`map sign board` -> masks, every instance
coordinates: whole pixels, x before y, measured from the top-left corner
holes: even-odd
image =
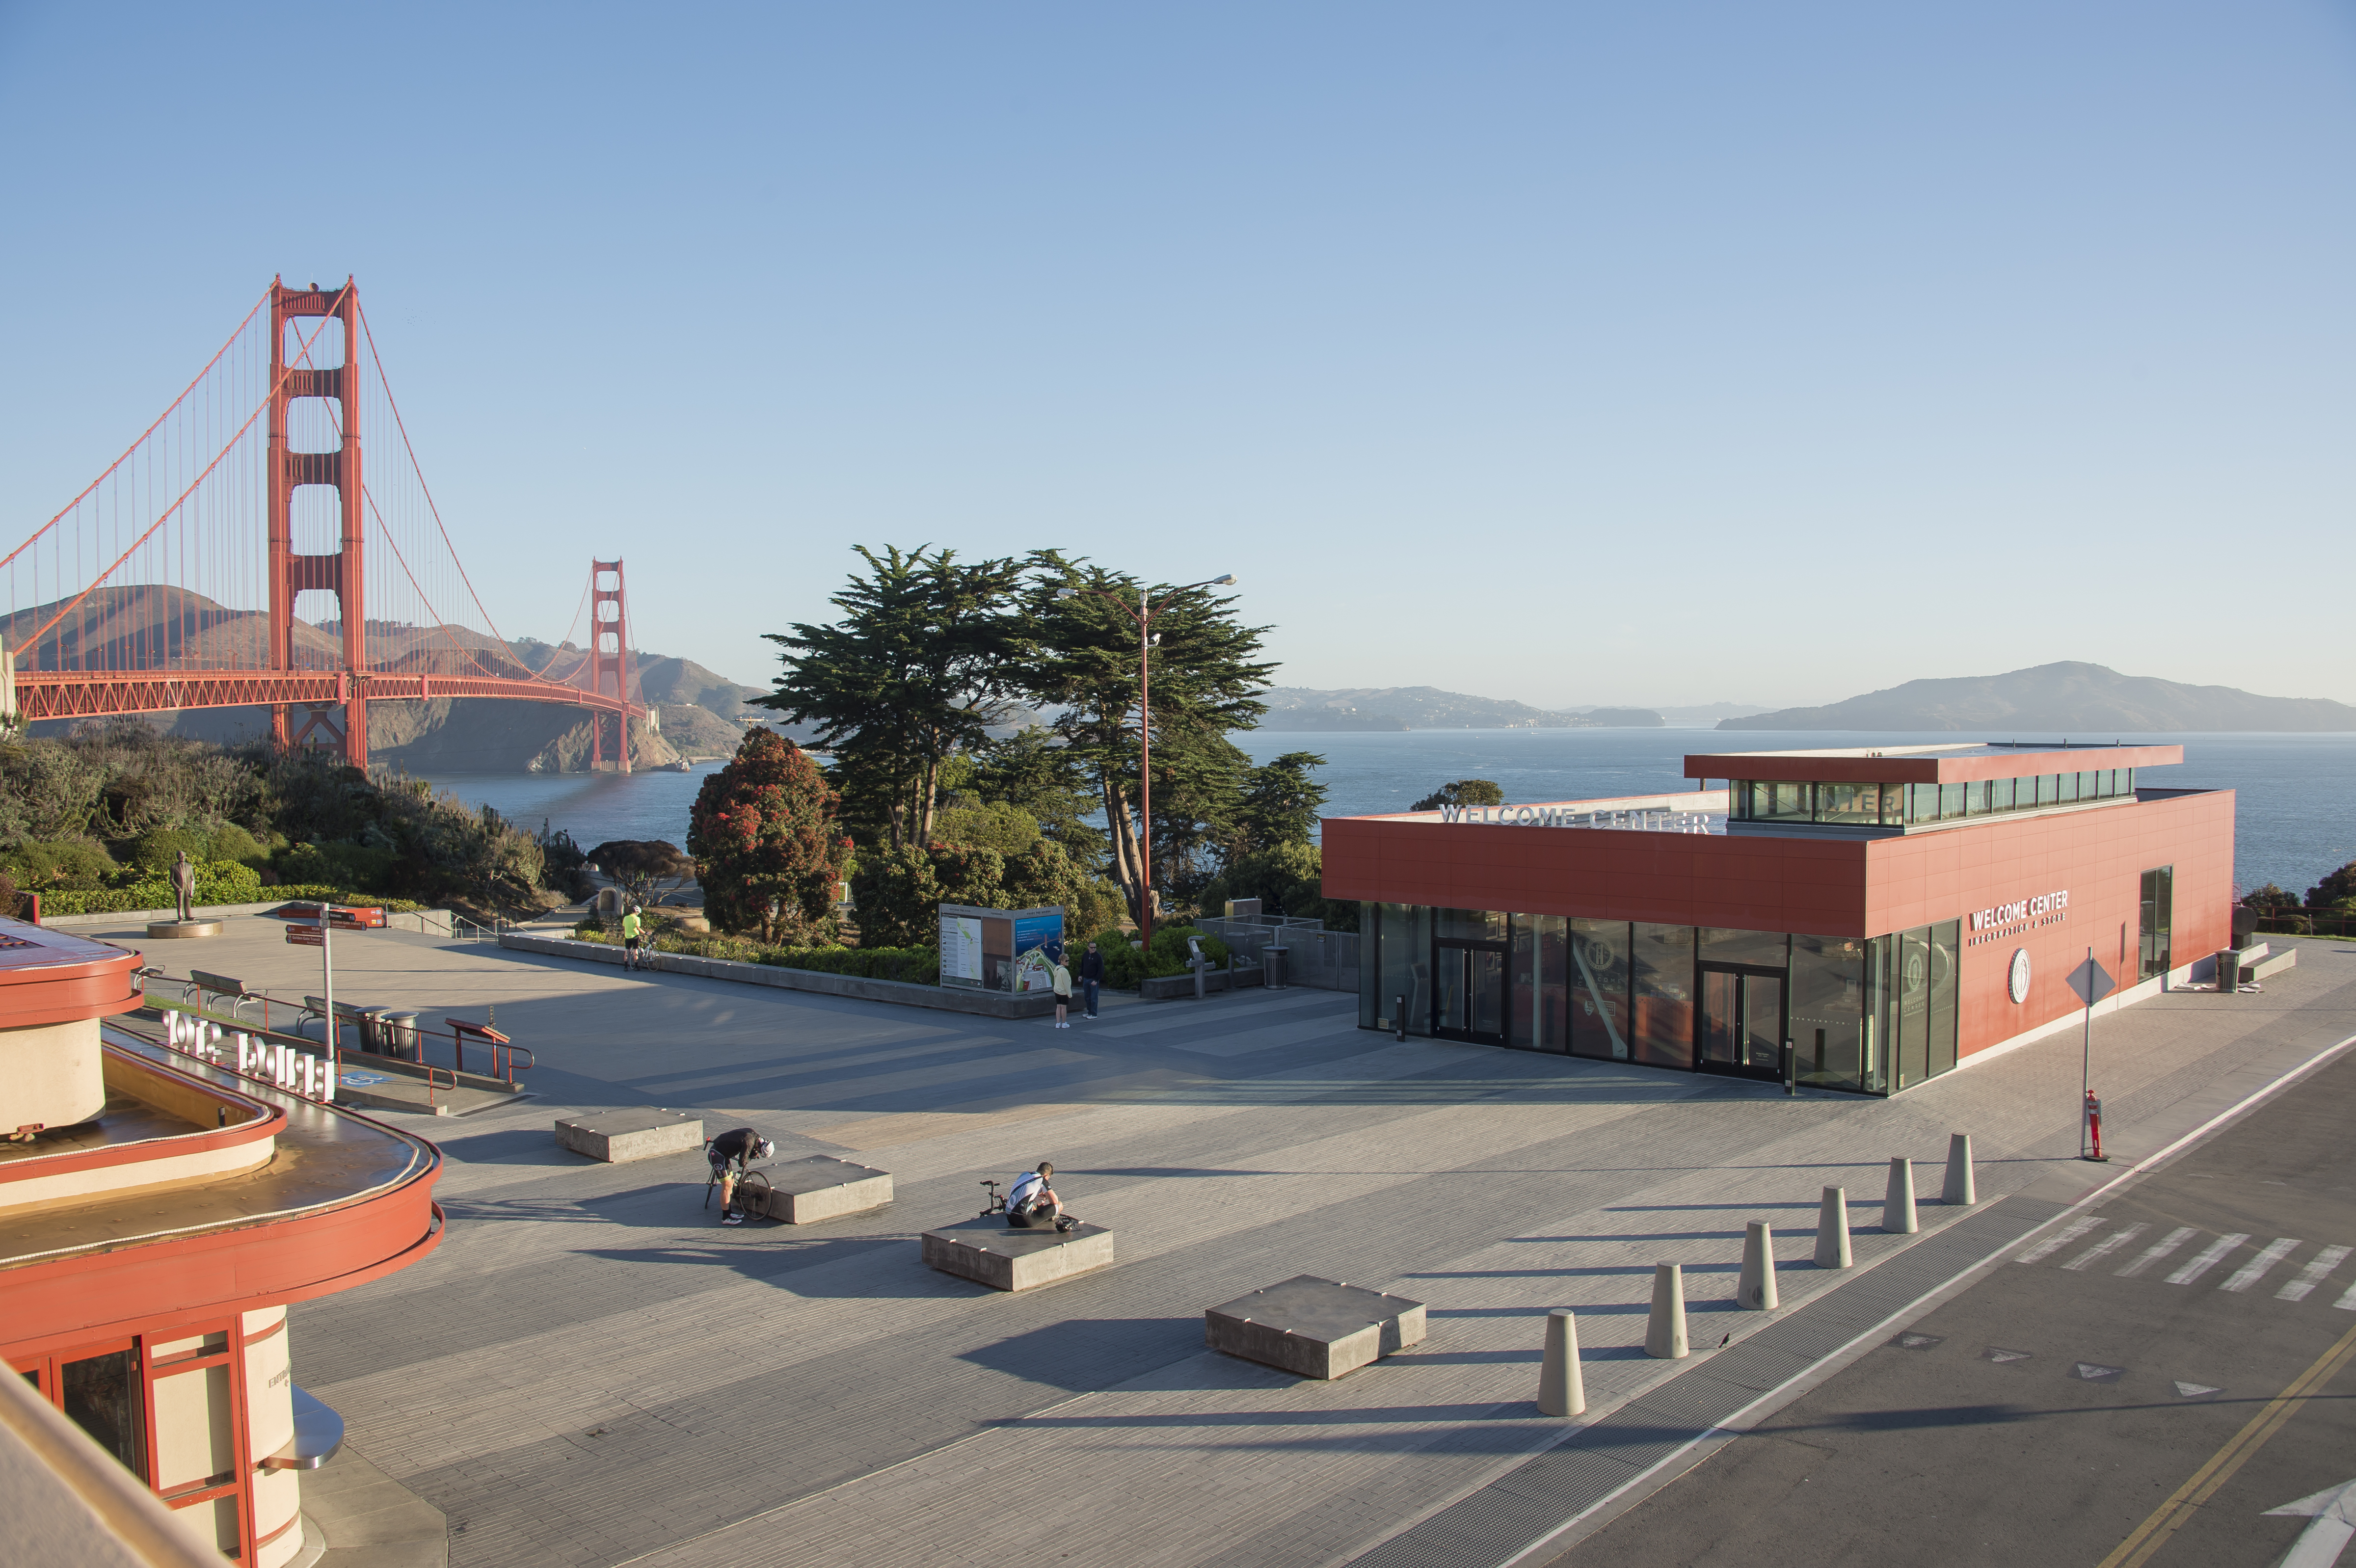
[[[940,984],[980,987],[983,976],[983,951],[982,921],[978,918],[945,913],[940,918]]]

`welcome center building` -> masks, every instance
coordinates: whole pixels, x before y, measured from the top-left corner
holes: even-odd
[[[2231,939],[2234,821],[2233,791],[2152,787],[2144,771],[2182,762],[2181,746],[1973,744],[1688,755],[1686,775],[1728,787],[1656,795],[1325,819],[1323,826],[1324,895],[1361,901],[1360,1026],[1674,1069],[1779,1078],[1788,1041],[1801,1083],[1888,1094],[1953,1069],[1962,1059],[2066,1026],[2084,1007],[2069,978],[2091,953],[2118,988],[2105,1006],[2127,1004],[2195,976]]]

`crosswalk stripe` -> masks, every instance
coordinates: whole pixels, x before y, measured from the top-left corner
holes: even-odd
[[[2082,1271],[2129,1243],[2149,1228],[2147,1224],[2136,1223],[2114,1234],[2061,1266],[2070,1271]]]
[[[2086,1234],[2104,1221],[2104,1216],[2090,1215],[2081,1218],[2061,1231],[2040,1242],[2015,1260],[2024,1264],[2034,1264]]]
[[[2132,1263],[2115,1272],[2117,1277],[2133,1277],[2138,1275],[2154,1264],[2172,1254],[2199,1232],[2194,1227],[2181,1227],[2173,1231],[2161,1241],[2149,1247]]]
[[[2344,1246],[2328,1246],[2321,1249],[2297,1278],[2285,1284],[2276,1293],[2277,1300],[2297,1301],[2304,1299],[2356,1249]]]
[[[2233,1233],[2222,1236],[2167,1278],[2167,1284],[2184,1285],[2191,1283],[2220,1263],[2233,1249],[2247,1243],[2251,1237],[2246,1233]]]
[[[2301,1243],[2298,1239],[2278,1238],[2270,1243],[2247,1264],[2219,1286],[2222,1291],[2245,1292]]]
[[[2345,1310],[2356,1310],[2356,1285],[2352,1285],[2334,1304],[2335,1308]]]

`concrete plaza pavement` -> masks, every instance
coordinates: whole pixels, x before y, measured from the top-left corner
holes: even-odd
[[[1697,1356],[1856,1279],[1807,1267],[1818,1188],[1847,1184],[1861,1266],[1889,1258],[1963,1217],[1934,1201],[1948,1132],[1975,1135],[1982,1197],[2083,1191],[2105,1175],[2074,1157],[2080,1046],[2074,1031],[2005,1053],[1886,1102],[1652,1071],[1356,1030],[1353,997],[1302,990],[1110,1008],[1097,1023],[990,1020],[676,976],[636,975],[398,933],[338,942],[338,997],[477,1016],[496,1001],[500,1027],[538,1053],[533,1102],[415,1125],[443,1144],[450,1237],[431,1259],[388,1280],[295,1310],[296,1378],[345,1413],[355,1450],[449,1516],[453,1563],[748,1564],[1340,1564],[1379,1547],[1565,1436],[1533,1403],[1543,1313],[1578,1308],[1592,1420],[1696,1363],[1653,1362],[1640,1350],[1653,1263],[1685,1264]],[[2259,996],[2174,993],[2096,1021],[2094,1049],[2114,1147],[2128,1159],[2159,1147],[2255,1085],[2356,1034],[2356,944],[2314,943]],[[651,1103],[777,1135],[781,1157],[842,1152],[895,1173],[897,1203],[875,1214],[800,1230],[713,1224],[697,1156],[605,1168],[556,1148],[549,1123],[571,1109]],[[1334,1383],[1303,1382],[1204,1350],[1202,1309],[1301,1272],[1388,1289],[1430,1304],[1426,1342]],[[1048,1157],[1074,1210],[1119,1232],[1119,1266],[1012,1298],[924,1269],[915,1233],[979,1209],[980,1177],[1004,1178]],[[316,988],[316,957],[259,921],[185,957],[287,996]],[[1745,1221],[1775,1221],[1784,1313],[1740,1313],[1730,1301]],[[1922,1163],[1923,1238],[1877,1233],[1886,1159],[1903,1153]]]

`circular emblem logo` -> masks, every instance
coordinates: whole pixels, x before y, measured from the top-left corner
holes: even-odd
[[[2025,1003],[2029,989],[2031,976],[2031,962],[2025,948],[2017,949],[2011,957],[2008,973],[2008,995],[2014,1004]]]

